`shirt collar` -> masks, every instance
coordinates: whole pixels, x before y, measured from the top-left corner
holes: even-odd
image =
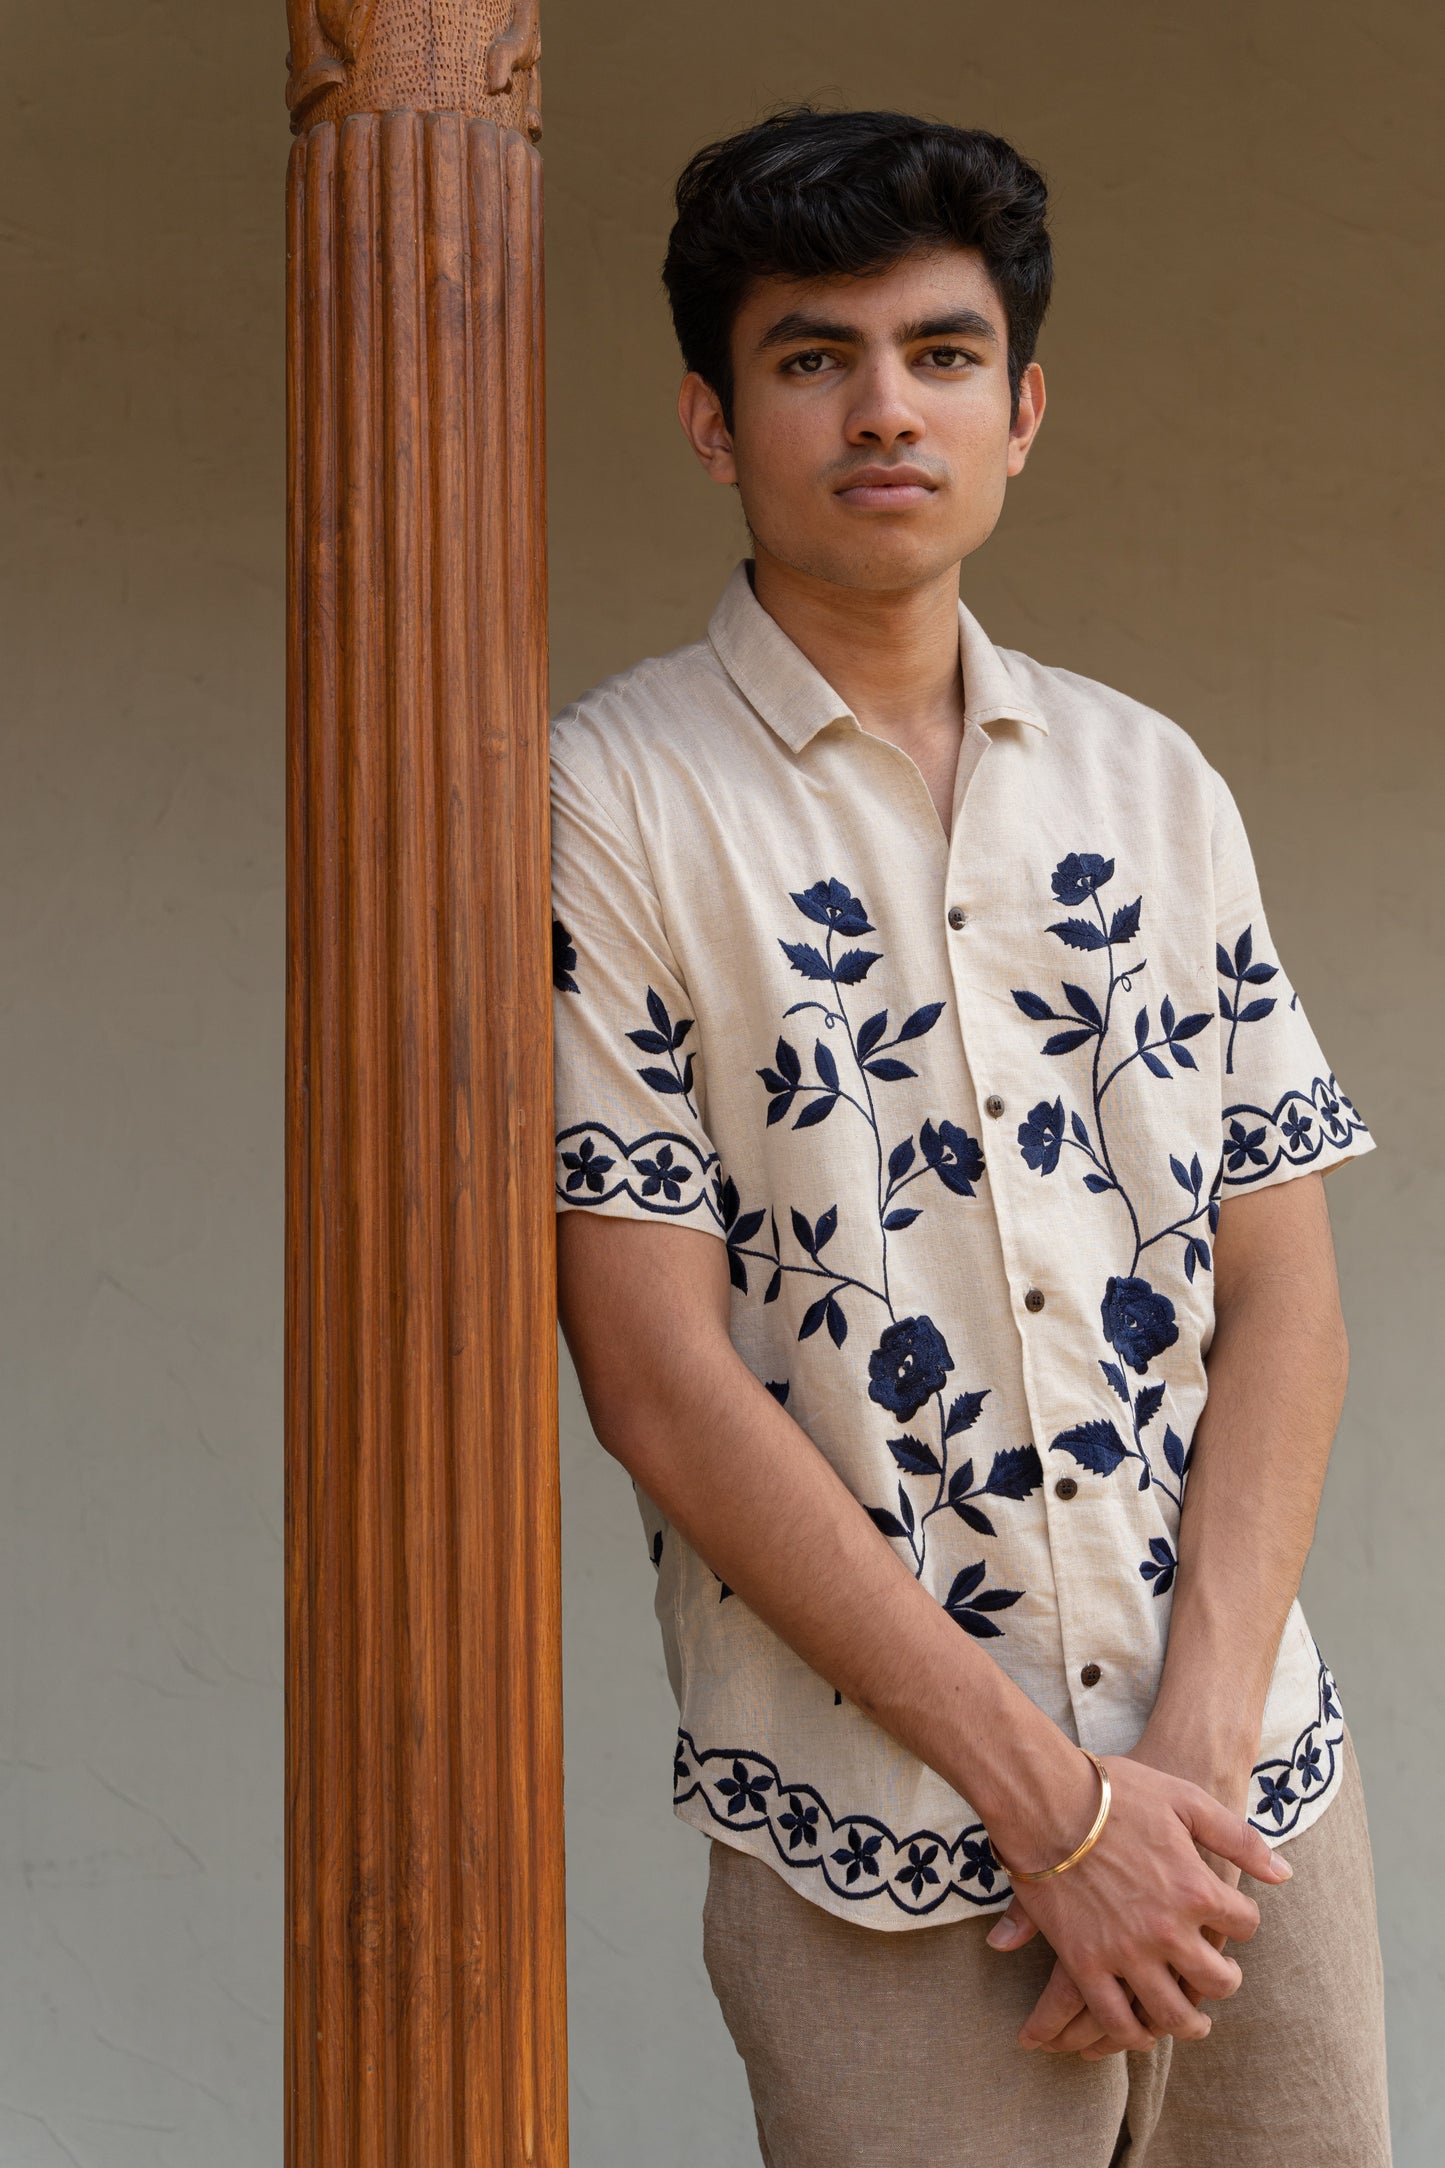
[[[708,622],[707,635],[725,670],[758,713],[794,751],[800,751],[822,727],[837,719],[857,720],[825,678],[757,600],[749,579],[750,558],[737,561]],[[1039,707],[1016,683],[1004,658],[960,599],[959,632],[967,723],[982,724],[1007,719],[1027,723],[1048,735],[1048,722]]]

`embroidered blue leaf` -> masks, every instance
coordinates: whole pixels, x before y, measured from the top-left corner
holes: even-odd
[[[646,1003],[649,1014],[655,1027],[669,1045],[671,1044],[672,1024],[669,1012],[661,998],[650,985],[647,989]]]
[[[1250,1001],[1239,1011],[1239,1021],[1246,1022],[1260,1020],[1269,1015],[1276,1004],[1275,997],[1264,997]]]
[[[797,1085],[801,1080],[801,1064],[800,1059],[794,1048],[781,1036],[777,1043],[775,1058],[780,1072],[790,1084]]]
[[[1194,1012],[1183,1017],[1176,1022],[1171,1030],[1167,1029],[1163,1035],[1177,1041],[1192,1038],[1214,1021],[1212,1014],[1207,1012]]]
[[[639,1076],[654,1090],[663,1095],[682,1095],[686,1088],[685,1083],[671,1072],[656,1067],[647,1067],[638,1071]]]
[[[868,1018],[858,1031],[856,1044],[858,1057],[862,1059],[875,1047],[886,1033],[889,1012],[885,1009]]]
[[[1093,1194],[1101,1194],[1113,1188],[1114,1184],[1107,1178],[1094,1173],[1086,1173],[1083,1177],[1084,1184]]]
[[[839,1078],[836,1062],[829,1048],[820,1039],[815,1042],[815,1062],[818,1075],[830,1090],[836,1092],[839,1088]]]
[[[1193,1190],[1197,1193],[1202,1181],[1202,1166],[1197,1152],[1192,1155],[1190,1172]]]
[[[766,1388],[780,1404],[785,1404],[790,1390],[790,1381],[766,1381]]]
[[[1142,1048],[1147,1040],[1149,1033],[1149,1013],[1146,1005],[1137,1014],[1134,1028],[1137,1047]]]
[[[872,1521],[887,1537],[906,1538],[907,1531],[898,1519],[885,1509],[877,1507],[868,1507],[867,1510]]]
[[[923,1035],[932,1029],[945,1005],[944,1001],[937,1001],[922,1006],[911,1014],[902,1026],[897,1036],[898,1042],[909,1040]]]
[[[791,1109],[795,1095],[792,1091],[786,1090],[781,1094],[771,1098],[766,1119],[769,1126],[783,1119]]]
[[[848,1329],[845,1315],[834,1292],[827,1297],[825,1315],[830,1336],[836,1346],[841,1347],[846,1338]]]
[[[1063,992],[1078,1015],[1102,1032],[1103,1028],[1103,1018],[1096,1002],[1086,988],[1063,981]]]
[[[1140,1048],[1140,1057],[1152,1073],[1167,1080],[1172,1080],[1170,1071],[1164,1061],[1155,1052]]]
[[[1252,958],[1252,929],[1247,925],[1236,941],[1234,956],[1234,970],[1237,975],[1242,975]]]
[[[1141,1492],[1150,1487],[1151,1479],[1151,1471],[1146,1460],[1142,1465],[1137,1488]]]
[[[1176,1040],[1170,1042],[1170,1051],[1178,1066],[1197,1070],[1197,1064],[1187,1048]]]
[[[954,1509],[969,1528],[985,1536],[995,1536],[997,1531],[994,1525],[980,1509],[968,1502],[959,1501],[954,1504]]]
[[[739,1216],[729,1229],[728,1241],[739,1244],[750,1242],[761,1228],[764,1215],[762,1209]]]
[[[1045,1001],[1031,992],[1017,989],[1012,989],[1012,998],[1025,1015],[1036,1021],[1057,1020],[1056,1013]]]
[[[646,1053],[659,1054],[669,1051],[672,1043],[669,1035],[645,1029],[631,1030],[626,1034],[627,1038]]]
[[[915,1076],[917,1072],[906,1064],[890,1056],[882,1056],[864,1063],[865,1070],[871,1075],[885,1081],[895,1081]]]
[[[745,1262],[729,1245],[728,1252],[729,1273],[731,1284],[741,1292],[747,1294],[749,1286]]]
[[[694,1019],[690,1018],[681,1018],[673,1029],[671,1044],[672,1048],[676,1049],[692,1028]]]
[[[1126,943],[1134,938],[1139,929],[1142,898],[1131,904],[1117,907],[1111,921],[1109,937],[1111,943]]]
[[[811,1222],[794,1206],[791,1210],[791,1222],[794,1235],[802,1248],[810,1255],[814,1255],[815,1245]]]
[[[1158,1412],[1163,1402],[1165,1387],[1161,1382],[1142,1388],[1136,1396],[1134,1407],[1135,1419],[1140,1429],[1148,1426]]]
[[[1192,1284],[1195,1275],[1196,1259],[1192,1239],[1186,1245],[1184,1260],[1184,1266],[1186,1281]]]
[[[1071,1114],[1071,1126],[1074,1137],[1084,1148],[1088,1149],[1090,1145],[1090,1138],[1087,1126],[1078,1112],[1074,1110]]]
[[[941,1473],[941,1466],[931,1446],[910,1434],[886,1441],[899,1467],[905,1472],[920,1475]]]
[[[901,1482],[898,1487],[898,1495],[901,1515],[907,1532],[911,1534],[915,1525],[915,1518],[913,1506]]]
[[[957,1510],[961,1501],[969,1494],[973,1487],[974,1477],[974,1466],[971,1458],[966,1460],[953,1472],[948,1485],[948,1500]]]
[[[1043,1473],[1040,1457],[1035,1446],[1030,1444],[1023,1447],[1002,1449],[995,1454],[992,1467],[984,1488],[993,1496],[1019,1501],[1031,1495],[1042,1483]]]
[[[1201,1238],[1196,1237],[1193,1241],[1193,1247],[1199,1263],[1202,1268],[1207,1271],[1212,1269],[1210,1253],[1207,1243]]]
[[[990,1388],[985,1388],[978,1391],[966,1392],[955,1398],[948,1412],[944,1433],[946,1439],[962,1434],[972,1427],[977,1420]]]
[[[1184,1450],[1182,1442],[1172,1426],[1166,1426],[1164,1438],[1164,1452],[1167,1464],[1176,1476],[1182,1472],[1184,1463]]]
[[[1052,923],[1047,929],[1068,946],[1083,951],[1094,951],[1107,946],[1107,936],[1103,928],[1091,921],[1078,918],[1071,918],[1064,921]]]
[[[988,1638],[1001,1637],[1001,1630],[975,1608],[966,1607],[951,1614],[959,1625],[974,1638]]]
[[[1241,974],[1244,981],[1251,984],[1265,983],[1275,975],[1278,967],[1272,963],[1261,961],[1252,965]]]
[[[1043,1053],[1049,1055],[1061,1055],[1069,1052],[1088,1042],[1096,1034],[1089,1027],[1051,1035],[1042,1048]]]
[[[1172,1000],[1166,994],[1161,1003],[1161,1037],[1167,1040],[1174,1035],[1176,1017]]]
[[[821,1296],[808,1307],[800,1326],[798,1336],[800,1340],[817,1332],[823,1323],[828,1303],[831,1298],[831,1292]]]
[[[1109,1361],[1100,1360],[1100,1367],[1105,1377],[1121,1401],[1128,1407],[1130,1399],[1128,1387],[1119,1366]]]
[[[1114,1424],[1107,1421],[1093,1421],[1076,1425],[1058,1435],[1052,1442],[1050,1450],[1064,1450],[1090,1471],[1103,1475],[1112,1474],[1125,1456],[1125,1447]]]
[[[816,981],[830,981],[833,976],[823,956],[816,947],[805,943],[791,943],[780,941],[780,945],[791,963],[805,978]]]
[[[1221,988],[1219,995],[1219,1001],[1220,1013],[1225,1020],[1234,1021],[1234,1010],[1228,998]]]
[[[909,1208],[899,1208],[886,1216],[882,1223],[886,1231],[891,1232],[901,1231],[909,1226],[921,1215],[919,1209]]]
[[[871,966],[881,959],[878,952],[870,952],[860,949],[847,950],[837,959],[834,976],[839,985],[852,985],[864,979]]]
[[[817,1222],[814,1232],[813,1253],[815,1257],[830,1240],[836,1231],[838,1222],[838,1210],[835,1204],[825,1210]]]
[[[1171,1153],[1169,1162],[1174,1178],[1190,1197],[1196,1194],[1198,1186],[1198,1177],[1197,1172],[1192,1182],[1188,1171],[1178,1157]],[[1198,1161],[1196,1156],[1194,1163],[1197,1170]]]
[[[946,1600],[946,1606],[951,1609],[957,1604],[968,1601],[983,1581],[986,1570],[986,1561],[980,1560],[974,1566],[963,1569],[956,1575]]]
[[[807,1126],[814,1126],[829,1115],[838,1102],[837,1095],[821,1095],[809,1101],[793,1126],[795,1130]]]
[[[896,1183],[908,1170],[916,1156],[914,1142],[911,1136],[901,1141],[891,1153],[888,1164],[889,1183]]]
[[[783,1279],[783,1274],[780,1267],[775,1269],[771,1277],[763,1299],[765,1303],[769,1303],[777,1299],[781,1291]]]

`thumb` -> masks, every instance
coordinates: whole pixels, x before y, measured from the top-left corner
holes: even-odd
[[[1026,1915],[1015,1897],[986,1936],[988,1944],[997,1949],[1019,1948],[1038,1931],[1035,1925]]]

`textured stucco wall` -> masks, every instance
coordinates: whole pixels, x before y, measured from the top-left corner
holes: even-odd
[[[281,2157],[281,219],[284,11],[61,1],[8,18],[1,239],[11,337],[0,351],[3,601],[0,971],[5,1137],[0,1218],[0,2168],[277,2168]],[[1440,1779],[1438,1398],[1426,1382],[1441,1288],[1442,1165],[1436,1110],[1442,798],[1432,600],[1439,583],[1437,17],[1416,5],[1075,9],[1047,0],[1026,15],[935,0],[605,9],[546,0],[554,700],[696,632],[741,541],[732,501],[696,474],[670,413],[678,368],[656,279],[673,172],[693,147],[789,95],[919,107],[1010,132],[1054,179],[1061,278],[1042,352],[1053,400],[1033,462],[965,591],[996,638],[1113,681],[1174,713],[1231,777],[1252,828],[1273,926],[1322,1038],[1382,1148],[1330,1183],[1355,1366],[1304,1596],[1361,1749],[1381,1882],[1399,2168],[1429,2168],[1445,2148],[1441,1876],[1429,1868]],[[742,2168],[756,2159],[744,2079],[703,1974],[698,1935],[707,1846],[670,1814],[672,1720],[640,1524],[627,1477],[593,1442],[563,1370],[573,2154],[579,2168]]]

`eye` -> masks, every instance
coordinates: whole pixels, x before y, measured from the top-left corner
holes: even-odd
[[[822,350],[813,349],[796,354],[782,364],[782,373],[792,372],[798,364],[809,365],[829,362],[832,358]],[[822,372],[816,366],[803,366],[797,373],[811,376]]]
[[[927,350],[923,358],[936,362],[941,357],[963,364],[972,364],[976,357],[964,349],[954,346],[936,346]],[[962,369],[951,369],[945,373],[962,373]]]

